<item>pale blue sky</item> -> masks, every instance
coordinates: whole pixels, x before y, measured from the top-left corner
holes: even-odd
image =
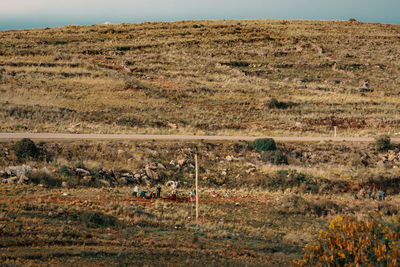
[[[107,21],[113,23],[155,21],[166,21],[212,19],[299,19],[346,20],[350,18],[355,18],[361,21],[400,24],[400,0],[145,0],[141,1],[135,0],[0,0],[0,30],[61,26],[71,24],[86,25],[103,23]]]

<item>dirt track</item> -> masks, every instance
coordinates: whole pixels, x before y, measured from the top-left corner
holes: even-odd
[[[171,140],[184,141],[207,140],[211,141],[215,140],[220,141],[237,141],[241,140],[246,141],[252,141],[258,138],[265,138],[270,136],[259,136],[255,137],[245,136],[214,136],[180,135],[145,135],[123,134],[64,134],[42,133],[0,133],[0,140],[9,140],[26,138],[44,140]],[[309,142],[330,141],[341,142],[339,141],[352,142],[373,142],[375,138],[361,137],[286,137],[270,137],[281,142]],[[392,138],[392,142],[400,142],[400,138]]]

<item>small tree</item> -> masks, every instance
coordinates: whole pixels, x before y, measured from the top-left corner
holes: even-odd
[[[376,149],[380,152],[385,152],[392,148],[390,136],[384,135],[377,138],[376,137],[375,145]]]
[[[260,152],[265,151],[275,151],[277,148],[274,139],[270,138],[263,138],[259,139],[256,139],[252,144],[252,148],[256,148],[255,149]]]
[[[31,139],[25,138],[16,143],[13,147],[13,149],[18,159],[25,159],[31,157],[31,158],[35,158],[39,157],[39,150],[35,144]]]

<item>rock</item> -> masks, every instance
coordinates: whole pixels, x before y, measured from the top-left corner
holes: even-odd
[[[32,173],[32,169],[29,165],[25,165],[25,164],[21,166],[10,166],[5,170],[9,177],[10,176],[14,176],[21,177],[22,175],[26,175]]]
[[[300,122],[296,122],[295,125],[295,127],[300,128],[302,128],[303,124]]]
[[[24,175],[20,176],[18,183],[23,184],[27,184],[29,182],[29,178]]]
[[[75,172],[82,176],[89,176],[90,174],[90,172],[86,170],[81,168],[78,168],[74,171],[77,171]]]
[[[158,163],[157,166],[158,169],[166,169],[164,165],[160,163]]]
[[[86,181],[87,182],[93,181],[92,180],[92,176],[87,175],[82,178],[82,179]]]
[[[256,172],[256,168],[250,168],[246,170],[246,173],[249,174],[255,172]]]
[[[11,177],[7,179],[4,179],[7,181],[4,183],[10,184],[14,184],[20,179],[18,177],[14,176],[12,177]]]
[[[135,173],[134,178],[138,180],[139,178],[140,180],[141,176],[140,174],[136,174]]]
[[[171,165],[175,166],[176,164],[177,163],[173,160],[172,160],[168,163]]]
[[[146,174],[150,179],[154,180],[158,180],[159,178],[158,174],[154,171],[148,166],[146,166],[145,170]]]
[[[61,185],[63,189],[64,188],[68,188],[68,186],[67,182],[63,181]]]
[[[177,129],[177,125],[173,123],[168,123],[167,126],[174,130]]]
[[[227,174],[227,172],[226,171],[222,171],[221,174],[222,176],[226,176]]]
[[[125,151],[121,149],[120,148],[117,152],[118,157],[121,157],[125,155]]]
[[[107,187],[110,187],[111,186],[110,182],[106,181],[108,180],[100,179],[99,182],[103,185]]]
[[[48,214],[49,217],[53,217],[53,212],[50,211]]]
[[[171,189],[176,189],[179,185],[179,183],[175,181],[168,181],[165,185]]]
[[[383,162],[382,160],[378,162],[377,165],[378,168],[384,168],[385,166],[384,160]]]
[[[43,172],[47,174],[48,175],[50,175],[51,174],[47,167],[44,167],[40,170]]]
[[[225,157],[226,161],[231,162],[229,161],[233,161],[234,158],[232,156],[228,155],[227,157],[226,155],[226,159]]]
[[[185,159],[179,159],[177,162],[179,166],[181,166],[185,163]]]

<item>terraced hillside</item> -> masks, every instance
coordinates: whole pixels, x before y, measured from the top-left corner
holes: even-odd
[[[70,26],[59,28],[0,32],[0,132],[26,132],[128,133],[266,135],[320,135],[331,134],[333,126],[337,126],[341,135],[375,136],[379,133],[400,133],[400,116],[397,111],[400,106],[400,26],[354,22],[260,20],[256,21],[188,21],[172,23],[151,23],[114,25]]]

